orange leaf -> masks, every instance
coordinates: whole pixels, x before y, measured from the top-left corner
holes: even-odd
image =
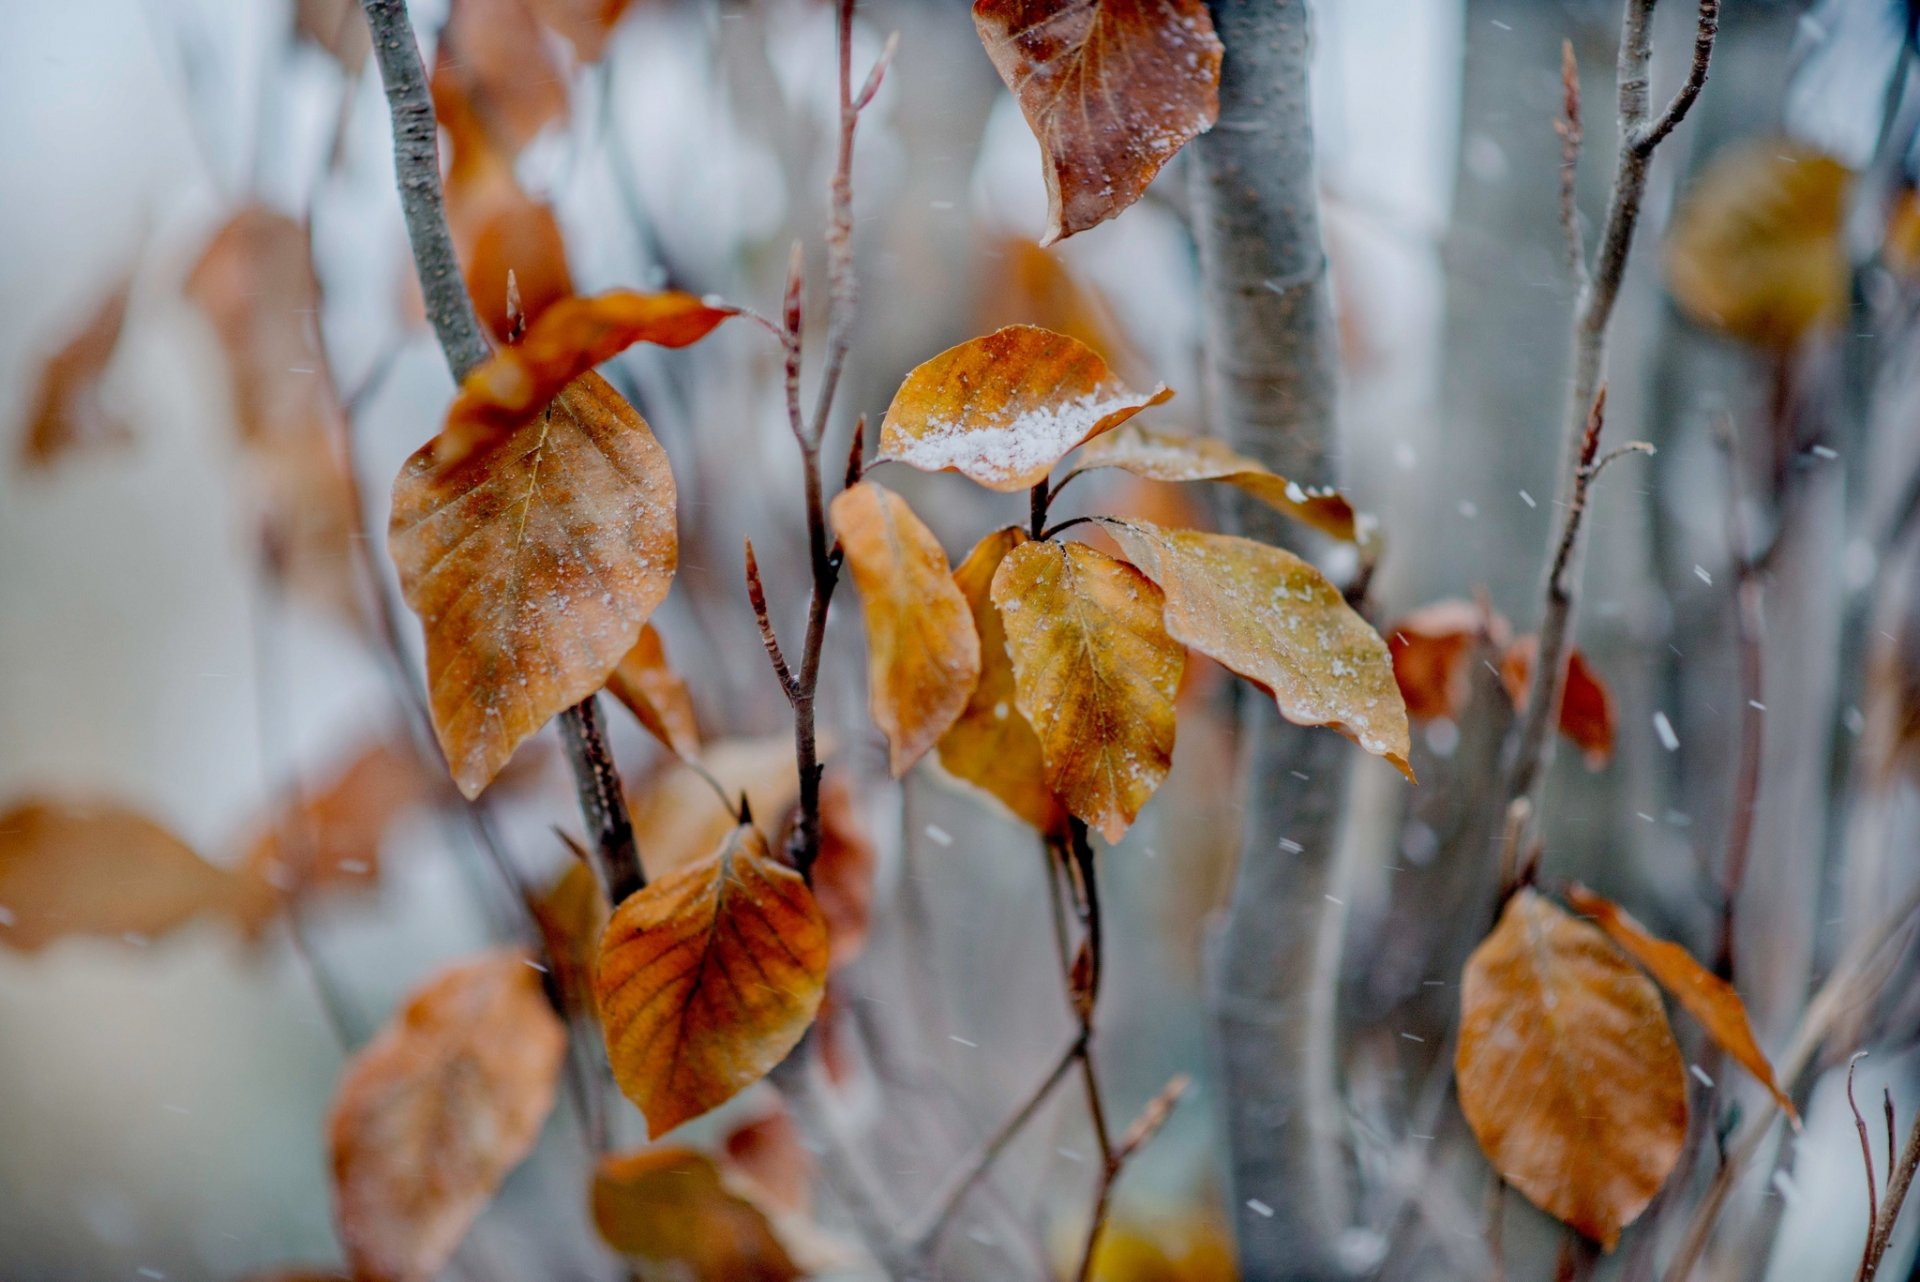
[[[674,482],[664,453],[639,414],[598,375],[588,371],[567,387],[533,420],[509,432],[442,434],[411,456],[394,484],[389,544],[406,600],[424,622],[433,723],[456,783],[468,798],[479,795],[519,745],[555,715],[603,687],[667,591],[677,562]]]
[[[873,841],[859,820],[850,786],[843,774],[833,774],[824,778],[820,794],[821,846],[812,871],[814,895],[827,926],[830,946],[830,970],[838,971],[855,959],[864,949],[870,928],[874,877],[877,855]]]
[[[611,913],[607,900],[590,866],[576,858],[545,892],[533,898],[528,905],[543,941],[556,985],[564,997],[569,1013],[593,1013],[593,979],[601,934]]]
[[[1612,755],[1615,721],[1610,691],[1579,650],[1570,648],[1558,722],[1558,730],[1581,749],[1588,767],[1595,770],[1605,765]],[[1538,637],[1530,634],[1515,640],[1501,660],[1501,679],[1516,707],[1525,705],[1538,648]]]
[[[656,1137],[730,1099],[772,1069],[798,1043],[816,1013],[824,990],[829,951],[826,922],[798,872],[770,858],[764,838],[750,825],[741,825],[707,858],[651,883],[618,906],[602,937],[596,988],[610,1064],[621,1088],[646,1116],[650,1137]]]
[[[1271,693],[1282,715],[1298,725],[1330,727],[1408,774],[1409,734],[1406,713],[1386,644],[1312,565],[1284,550],[1244,538],[1103,520],[1129,559],[1165,593],[1165,624],[1169,634]]]
[[[68,453],[120,445],[132,440],[126,422],[107,407],[100,395],[101,379],[116,350],[125,320],[132,282],[130,274],[112,289],[82,325],[42,366],[20,451],[22,464],[29,468],[49,466]]]
[[[924,471],[957,470],[985,487],[1004,492],[1026,489],[1043,480],[1065,453],[1173,395],[1163,384],[1143,396],[1124,385],[1093,350],[1072,338],[1028,325],[1014,325],[954,347],[913,369],[898,391],[882,424],[879,459],[898,461]]]
[[[1839,161],[1797,142],[1764,136],[1746,141],[1717,154],[1680,204],[1667,239],[1665,266],[1668,286],[1680,308],[1694,321],[1735,338],[1772,348],[1792,348],[1805,334],[1838,326],[1848,309],[1849,267],[1841,229],[1853,175]]]
[[[528,421],[575,378],[636,343],[647,342],[677,349],[697,342],[736,311],[679,292],[641,293],[625,290],[555,301],[535,317],[518,343],[499,351],[468,374],[448,412],[447,429],[509,429]]]
[[[503,949],[445,969],[413,993],[405,1007],[346,1065],[327,1118],[336,1221],[347,1258],[359,1282],[425,1282],[440,1271],[506,1176],[531,1150],[552,1104],[566,1045],[565,1033],[524,953]]]
[[[712,1161],[695,1150],[670,1146],[602,1157],[595,1171],[591,1195],[593,1220],[603,1240],[613,1249],[652,1267],[643,1278],[724,1279],[728,1282],[790,1282],[803,1276],[757,1206],[727,1187]]]
[[[799,788],[792,733],[788,732],[755,739],[722,740],[704,748],[699,764],[728,794],[724,803],[698,771],[683,762],[671,762],[632,789],[630,806],[636,837],[649,879],[656,880],[707,857],[738,825],[732,808],[744,793],[750,813],[772,822],[796,804]],[[828,756],[829,743],[820,743],[821,758]]]
[[[1610,939],[1641,965],[1699,1022],[1716,1043],[1762,1083],[1797,1127],[1800,1119],[1791,1101],[1777,1085],[1770,1063],[1754,1038],[1743,1003],[1732,986],[1702,966],[1680,945],[1658,938],[1617,905],[1576,883],[1566,889],[1567,904],[1576,912],[1594,920]]]
[[[1175,734],[1175,698],[1184,662],[1184,651],[1162,626],[1163,593],[1135,568],[1081,543],[1026,542],[1007,553],[992,581],[991,599],[1001,614],[1014,675],[1017,708],[1039,736],[1047,784],[1071,813],[1117,842],[1168,773]]]
[[[630,0],[529,0],[530,5],[541,21],[571,43],[580,62],[590,64],[598,61],[603,54],[608,37],[628,7]]]
[[[1595,927],[1572,917],[1528,888],[1511,897],[1497,926],[1470,956],[1462,977],[1462,1020],[1455,1067],[1461,1109],[1494,1170],[1542,1209],[1611,1250],[1624,1226],[1636,1219],[1657,1192],[1679,1156],[1687,1131],[1686,1072],[1655,987]]]
[[[1370,532],[1370,521],[1357,517],[1349,501],[1336,490],[1304,488],[1238,454],[1220,440],[1159,432],[1134,422],[1089,443],[1075,465],[1074,472],[1114,466],[1144,478],[1164,482],[1224,481],[1286,515],[1339,540],[1357,542]]]
[[[566,79],[548,50],[544,36],[526,0],[453,0],[436,52],[430,85],[436,114],[454,138],[457,164],[463,147],[477,134],[510,160],[547,125],[564,117],[567,111]]]
[[[806,1213],[811,1207],[815,1160],[805,1146],[799,1130],[784,1106],[778,1106],[760,1117],[734,1126],[721,1142],[728,1166],[745,1182],[751,1185],[766,1203],[784,1212]]]
[[[869,695],[872,718],[888,738],[891,774],[899,778],[933,747],[967,705],[981,672],[980,648],[966,601],[952,580],[944,550],[901,497],[870,482],[855,483],[833,499],[829,516],[862,599],[869,653]]]
[[[989,330],[1016,323],[1032,324],[1065,335],[1112,357],[1111,364],[1126,370],[1137,357],[1123,337],[1124,331],[1098,291],[1075,276],[1059,254],[1046,251],[1024,236],[994,235],[979,251],[983,274],[976,283],[974,328]]]
[[[990,58],[1018,102],[1042,149],[1049,200],[1049,222],[1043,245],[1101,223],[1139,199],[1160,169],[1188,140],[1210,128],[1218,116],[1222,50],[1203,0],[974,0],[973,19]]]
[[[1395,676],[1410,718],[1419,721],[1442,717],[1458,721],[1471,695],[1468,664],[1478,641],[1484,632],[1494,644],[1503,644],[1507,628],[1504,618],[1490,614],[1475,602],[1456,598],[1432,602],[1407,614],[1385,631],[1393,659]]]
[[[643,628],[638,642],[617,665],[605,688],[620,701],[659,742],[682,757],[698,756],[700,741],[690,690],[668,662],[659,634],[650,623]]]
[[[1064,832],[1066,813],[1044,781],[1045,771],[1039,739],[1018,708],[1013,665],[1008,655],[1006,628],[990,594],[994,576],[1009,552],[1029,541],[1026,532],[1011,526],[984,537],[954,573],[954,581],[971,611],[981,653],[981,676],[964,710],[938,743],[941,765],[950,773],[986,791],[1024,821],[1044,834]]]
[[[226,907],[236,886],[230,874],[205,862],[174,835],[143,816],[116,805],[29,800],[0,815],[0,943],[26,953],[69,935],[154,938],[180,927],[203,912]]]

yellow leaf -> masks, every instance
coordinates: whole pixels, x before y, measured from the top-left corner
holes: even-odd
[[[1218,114],[1222,50],[1203,0],[974,0],[975,26],[997,71],[1014,94],[1043,151],[1049,200],[1048,244],[1109,219],[1138,199],[1165,163],[1192,137],[1210,128]]]
[[[416,991],[405,1007],[346,1065],[327,1121],[336,1219],[345,1252],[358,1282],[425,1282],[440,1271],[510,1170],[530,1152],[551,1107],[566,1045],[565,1029],[548,1004],[539,976],[518,950],[502,950],[447,969]]]
[[[872,717],[888,738],[891,774],[901,777],[933,746],[964,709],[980,674],[980,650],[966,601],[953,582],[942,546],[900,497],[870,482],[860,482],[845,490],[832,501],[829,515],[862,598],[869,652],[869,694]]]
[[[770,1071],[800,1040],[818,1009],[824,990],[830,946],[824,917],[798,873],[769,856],[764,838],[751,826],[741,825],[708,858],[649,884],[617,907],[602,936],[596,990],[611,1068],[621,1088],[646,1116],[650,1137],[656,1137],[726,1101]]]
[[[670,1146],[602,1157],[594,1173],[591,1198],[594,1223],[605,1243],[639,1264],[639,1282],[676,1282],[697,1279],[731,1282],[789,1282],[802,1276],[759,1207],[727,1186],[713,1161],[695,1150]]]
[[[1687,1127],[1686,1072],[1656,989],[1594,926],[1579,921],[1527,888],[1511,897],[1496,928],[1472,953],[1462,977],[1462,1020],[1455,1067],[1461,1110],[1495,1171],[1542,1209],[1611,1250],[1622,1228],[1638,1217],[1665,1181],[1684,1145]]]
[[[1029,541],[1025,532],[1014,526],[986,535],[954,572],[954,579],[972,614],[981,652],[981,676],[966,707],[938,743],[941,765],[950,773],[986,791],[1024,821],[1044,834],[1063,831],[1066,813],[1045,782],[1045,770],[1039,740],[1017,705],[1013,664],[1008,656],[1006,629],[991,597],[992,579],[1009,552]]]
[[[1006,555],[992,581],[991,599],[1001,614],[1014,675],[1016,704],[1039,738],[1047,784],[1072,814],[1117,842],[1169,770],[1175,734],[1175,697],[1184,663],[1184,650],[1162,627],[1162,592],[1139,571],[1084,544],[1043,541],[1020,544]]]
[[[455,781],[469,799],[480,794],[518,746],[555,715],[599,690],[636,642],[649,615],[666,594],[677,560],[674,483],[664,453],[639,415],[598,375],[588,371],[567,387],[534,420],[507,432],[446,433],[410,457],[395,483],[389,543],[405,597],[426,628],[428,682],[434,725]]]
[[[916,367],[899,388],[882,424],[879,457],[930,472],[952,469],[991,489],[1011,493],[1045,480],[1055,463],[1073,449],[1173,395],[1163,384],[1142,396],[1116,378],[1098,354],[1075,339],[1029,325],[1013,325],[952,348]]]
[[[1174,637],[1271,692],[1282,715],[1300,725],[1330,727],[1412,776],[1407,763],[1410,733],[1388,646],[1314,567],[1284,550],[1234,536],[1162,529],[1142,523],[1104,522],[1128,558],[1165,593],[1165,626]]]
[[[681,757],[696,757],[700,750],[700,739],[690,690],[668,662],[658,631],[650,623],[642,629],[638,642],[622,659],[609,678],[606,689],[620,701],[660,743]]]

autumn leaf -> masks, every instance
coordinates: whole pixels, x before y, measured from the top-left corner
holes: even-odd
[[[46,468],[69,454],[122,445],[132,439],[126,421],[108,407],[101,397],[101,379],[118,346],[126,315],[132,282],[130,273],[112,288],[80,327],[42,365],[20,449],[21,462],[28,468]]]
[[[1044,834],[1064,832],[1066,813],[1047,785],[1040,741],[1017,706],[1013,664],[1008,654],[1006,629],[990,594],[994,576],[1009,552],[1029,541],[1025,532],[1014,526],[986,535],[952,575],[972,615],[981,655],[981,675],[963,712],[938,742],[940,761],[945,771],[986,791],[1025,822]]]
[[[1222,481],[1247,493],[1276,510],[1334,538],[1350,542],[1360,541],[1369,532],[1371,521],[1357,517],[1349,501],[1335,489],[1303,487],[1238,454],[1217,439],[1162,433],[1135,423],[1130,423],[1089,443],[1075,465],[1074,473],[1105,467],[1118,467],[1143,478],[1167,482]]]
[[[224,870],[206,863],[176,836],[143,815],[115,804],[35,799],[18,803],[0,817],[0,944],[31,953],[64,936],[87,935],[148,940],[171,932],[203,913],[225,908],[234,893],[234,879]]]
[[[612,31],[629,6],[630,0],[528,0],[535,14],[543,23],[570,42],[580,62],[590,64],[600,60]]]
[[[447,430],[498,430],[516,427],[530,419],[575,378],[636,343],[646,342],[676,349],[697,342],[737,311],[679,292],[643,293],[625,290],[556,301],[536,316],[520,341],[497,352],[467,375],[447,415]]]
[[[1683,947],[1650,934],[1643,925],[1617,905],[1576,883],[1567,888],[1566,901],[1575,912],[1593,919],[1614,943],[1634,959],[1699,1022],[1716,1043],[1752,1074],[1766,1088],[1797,1128],[1799,1120],[1795,1107],[1776,1082],[1772,1067],[1755,1040],[1743,1003],[1731,985],[1702,966]]]
[[[443,433],[410,457],[394,484],[389,544],[405,598],[425,625],[428,681],[434,725],[455,781],[468,799],[478,795],[522,742],[560,712],[599,690],[635,644],[648,617],[667,592],[677,561],[674,482],[666,458],[643,419],[598,375],[587,371],[531,421],[507,433]]]
[[[1505,647],[1510,631],[1505,619],[1474,601],[1452,598],[1428,603],[1397,620],[1385,633],[1393,660],[1395,677],[1411,720],[1423,721],[1441,717],[1457,721],[1464,712],[1470,695],[1469,662],[1483,636],[1493,647]]]
[[[596,988],[610,1064],[622,1089],[647,1118],[649,1137],[656,1137],[726,1101],[770,1071],[797,1044],[816,1013],[824,990],[829,951],[826,921],[799,873],[770,857],[763,837],[751,825],[741,825],[709,857],[651,883],[618,906],[602,937]]]
[[[593,1014],[593,981],[601,934],[611,913],[606,896],[588,863],[576,857],[544,892],[531,898],[528,907],[541,936],[556,985],[565,998],[568,1012]]]
[[[1588,768],[1597,770],[1609,761],[1613,749],[1615,722],[1610,691],[1579,650],[1570,648],[1558,721],[1559,731],[1581,748]],[[1530,634],[1515,641],[1501,658],[1501,678],[1516,707],[1525,706],[1538,648],[1538,638]]]
[[[1510,898],[1498,925],[1470,956],[1462,978],[1462,1019],[1455,1068],[1461,1109],[1494,1170],[1542,1209],[1611,1250],[1622,1228],[1640,1215],[1669,1174],[1686,1140],[1686,1072],[1655,987],[1593,926],[1570,916],[1528,888]]]
[[[703,747],[698,769],[681,761],[671,761],[629,789],[631,812],[636,838],[649,879],[656,880],[707,857],[739,825],[735,809],[744,795],[749,813],[771,822],[796,804],[799,788],[792,733],[788,732],[758,738],[721,740]],[[831,740],[823,736],[819,746],[822,760],[829,756]],[[717,796],[709,776],[727,796]]]
[[[1281,549],[1235,536],[1185,531],[1103,520],[1129,560],[1165,594],[1165,625],[1169,634],[1271,693],[1282,715],[1298,725],[1330,727],[1408,774],[1409,729],[1388,646],[1311,564]]]
[[[952,348],[916,367],[901,385],[882,424],[879,457],[926,471],[954,470],[991,489],[1009,493],[1041,482],[1067,452],[1173,395],[1163,384],[1142,396],[1116,378],[1098,354],[1077,340],[1029,325],[1013,325]]]
[[[502,950],[447,968],[420,987],[379,1033],[348,1062],[336,1089],[327,1125],[337,1226],[348,1261],[360,1282],[424,1282],[439,1273],[510,1170],[530,1152],[552,1104],[567,1038],[527,957],[516,950]]]
[[[829,931],[829,971],[840,971],[864,951],[870,927],[877,853],[872,839],[859,819],[850,783],[842,772],[825,776],[820,794],[821,846],[812,868],[813,893]]]
[[[1188,141],[1211,127],[1218,115],[1222,48],[1203,0],[974,0],[975,26],[998,73],[1014,94],[1041,147],[1050,205],[1045,245],[1108,220],[1140,198],[1163,165]]]
[[[1175,732],[1175,697],[1184,663],[1184,651],[1162,625],[1163,593],[1137,569],[1081,543],[1027,542],[1008,551],[992,581],[991,598],[1004,623],[1018,709],[1039,737],[1047,784],[1073,814],[1116,843],[1169,771]]]
[[[871,715],[888,740],[891,774],[899,778],[931,749],[966,707],[981,672],[980,650],[967,603],[952,580],[944,550],[902,498],[870,482],[858,482],[844,490],[831,502],[829,516],[862,599],[869,653],[869,698]]]
[[[1841,229],[1853,175],[1839,161],[1806,145],[1781,138],[1763,137],[1743,142],[1718,154],[1679,204],[1666,245],[1666,282],[1681,310],[1699,324],[1741,340],[1775,349],[1790,348],[1808,333],[1837,326],[1848,307],[1849,269]]]
[[[593,1221],[604,1242],[639,1264],[640,1282],[677,1282],[681,1279],[725,1279],[729,1282],[788,1282],[803,1277],[758,1206],[728,1187],[713,1161],[693,1149],[669,1146],[601,1157],[594,1175],[591,1197]]]
[[[509,161],[544,128],[567,115],[566,79],[550,53],[528,0],[454,0],[439,39],[430,84],[436,115],[454,137],[456,165],[475,131]]]
[[[371,51],[371,34],[358,0],[295,0],[294,17],[296,35],[325,49],[348,73],[359,73]]]
[[[766,1204],[786,1213],[806,1213],[811,1207],[815,1163],[789,1111],[777,1104],[772,1110],[732,1127],[721,1141],[727,1168],[755,1191]]]
[[[1111,364],[1125,371],[1137,357],[1123,336],[1124,330],[1098,291],[1073,274],[1061,254],[1042,249],[1025,236],[994,235],[979,250],[983,273],[975,285],[974,325],[983,332],[1018,323],[1033,324],[1072,338],[1109,357]]]
[[[658,631],[650,623],[642,628],[638,642],[621,660],[609,678],[606,689],[627,708],[660,743],[683,758],[699,756],[700,738],[690,690],[668,662]]]

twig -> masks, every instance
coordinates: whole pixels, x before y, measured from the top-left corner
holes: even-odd
[[[1915,1124],[1895,1164],[1891,1147],[1893,1114],[1890,1094],[1887,1099],[1890,1144],[1889,1155],[1889,1171],[1885,1197],[1881,1204],[1866,1257],[1856,1278],[1856,1282],[1872,1282],[1891,1244],[1898,1217],[1920,1164],[1920,1115],[1916,1115]]]
[[[1491,1270],[1489,1282],[1506,1282],[1504,1242],[1504,1213],[1506,1182],[1496,1171],[1490,1180],[1486,1202],[1486,1226],[1485,1233]]]
[[[1577,62],[1571,40],[1562,40],[1563,116],[1554,124],[1561,141],[1560,218],[1566,242],[1569,264],[1575,280],[1584,288],[1589,274],[1576,198],[1577,166],[1584,137],[1581,113],[1581,101]]]
[[[1105,1164],[1097,1192],[1091,1221],[1075,1277],[1077,1282],[1086,1282],[1092,1276],[1092,1268],[1099,1241],[1105,1226],[1113,1189],[1127,1162],[1137,1150],[1157,1134],[1190,1084],[1190,1078],[1184,1072],[1170,1080],[1129,1127],[1122,1140]]]
[[[1673,130],[1685,116],[1699,95],[1707,79],[1710,61],[1718,30],[1720,0],[1700,0],[1693,57],[1686,80],[1657,120],[1640,132],[1634,139],[1634,147],[1642,156],[1648,156]]]
[[[749,601],[757,622],[763,644],[775,673],[787,697],[791,700],[797,693],[797,683],[781,649],[769,616],[765,594],[751,540],[745,542],[745,574]]]
[[[1867,1233],[1861,1259],[1860,1272],[1864,1274],[1870,1271],[1879,1221],[1879,1205],[1874,1160],[1867,1125],[1858,1105],[1854,1091],[1854,1078],[1858,1060],[1865,1057],[1869,1052],[1859,1050],[1851,1056],[1848,1063],[1846,1083],[1846,1097],[1854,1120],[1861,1148],[1867,1185],[1867,1202],[1868,1216]]]
[[[1764,737],[1764,708],[1761,600],[1761,586],[1743,511],[1740,464],[1731,424],[1723,420],[1720,426],[1729,466],[1727,535],[1735,568],[1736,640],[1742,708],[1738,762],[1725,849],[1721,863],[1720,907],[1713,958],[1714,971],[1729,982],[1733,980],[1735,961],[1734,925],[1737,902],[1744,884],[1757,808]]]
[[[362,0],[392,117],[397,183],[425,309],[456,383],[489,357],[491,348],[471,303],[446,219],[438,156],[438,127],[425,73],[404,0]],[[615,763],[600,731],[591,696],[559,716],[581,809],[588,826],[608,892],[645,883]]]

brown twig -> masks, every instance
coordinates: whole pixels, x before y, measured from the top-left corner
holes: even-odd
[[[1854,1079],[1858,1060],[1866,1056],[1867,1051],[1858,1051],[1851,1056],[1848,1063],[1846,1082],[1846,1098],[1855,1123],[1861,1148],[1866,1178],[1868,1219],[1866,1239],[1863,1247],[1860,1268],[1862,1275],[1870,1270],[1879,1221],[1879,1204],[1874,1159],[1866,1121],[1859,1108],[1854,1091]]]
[[[1757,809],[1764,737],[1763,643],[1761,609],[1761,585],[1743,512],[1740,463],[1730,422],[1719,425],[1727,453],[1729,477],[1727,536],[1735,568],[1736,642],[1742,710],[1738,761],[1726,842],[1721,864],[1720,905],[1713,958],[1715,972],[1732,983],[1735,964],[1734,924],[1737,902],[1744,884]]]
[[[1577,165],[1584,137],[1581,113],[1581,100],[1577,61],[1571,40],[1562,40],[1563,116],[1554,124],[1561,141],[1560,201],[1560,218],[1566,242],[1569,264],[1575,280],[1584,287],[1588,273],[1584,243],[1576,199]]]
[[[1856,1282],[1872,1282],[1890,1246],[1899,1215],[1920,1164],[1920,1115],[1916,1116],[1915,1123],[1896,1163],[1892,1152],[1893,1120],[1892,1104],[1890,1094],[1887,1100],[1887,1114],[1889,1126],[1889,1170],[1885,1196],[1880,1206],[1866,1256],[1856,1277]]]
[[[765,593],[751,539],[745,541],[745,575],[749,602],[755,616],[763,644],[777,678],[788,698],[792,699],[797,693],[797,683],[781,649],[769,616]]]
[[[1185,1073],[1174,1076],[1148,1104],[1128,1129],[1105,1163],[1096,1195],[1091,1221],[1075,1276],[1076,1282],[1089,1282],[1099,1241],[1106,1223],[1113,1188],[1130,1157],[1159,1131],[1190,1084],[1190,1078]]]

